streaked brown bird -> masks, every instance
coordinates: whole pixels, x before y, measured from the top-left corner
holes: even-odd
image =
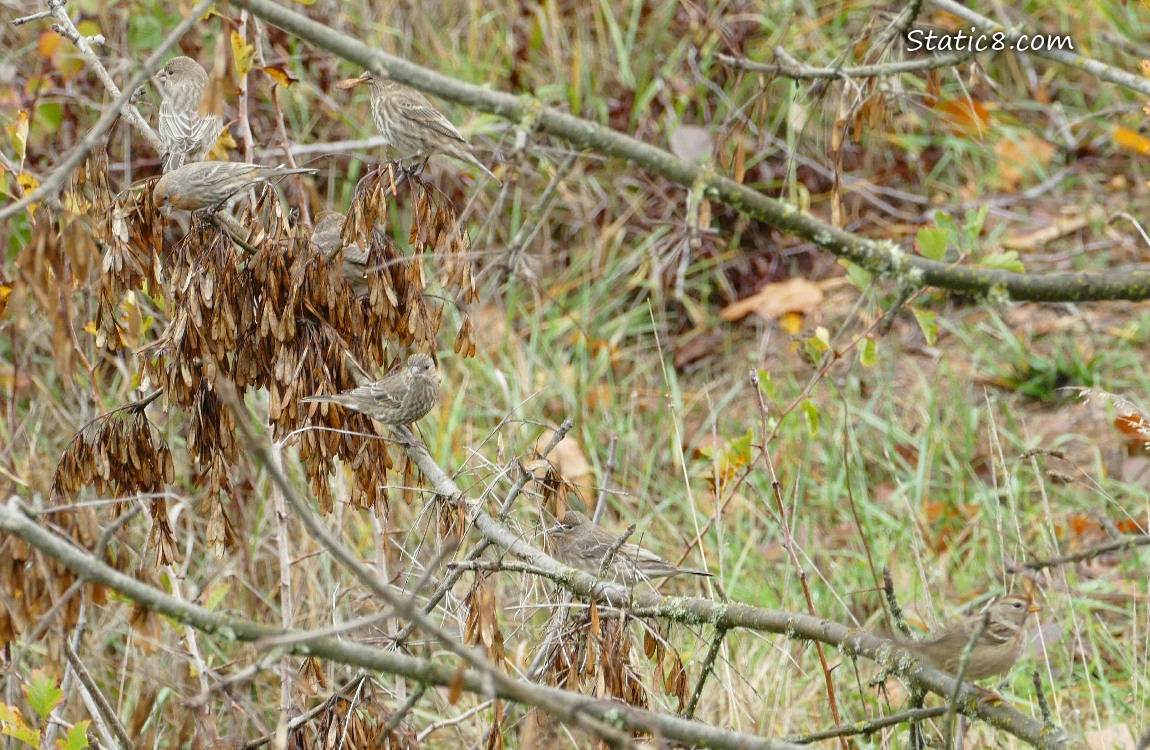
[[[330,260],[342,246],[343,252],[343,263],[342,270],[345,278],[355,294],[359,296],[368,292],[368,284],[367,280],[368,254],[356,243],[343,245],[342,230],[346,215],[336,211],[325,211],[317,214],[312,235],[310,240],[313,251]]]
[[[438,375],[434,360],[427,354],[418,353],[410,356],[405,366],[380,380],[351,389],[335,395],[313,396],[302,399],[305,403],[334,403],[364,414],[385,425],[405,425],[415,422],[427,414],[438,402],[440,391]]]
[[[245,188],[260,182],[264,182],[290,174],[314,174],[319,170],[307,168],[268,167],[254,164],[234,162],[208,161],[187,164],[163,175],[154,186],[153,193],[155,206],[166,212],[173,208],[192,211],[208,208],[219,208],[238,199]]]
[[[620,538],[597,526],[585,514],[571,509],[563,517],[559,525],[548,530],[548,535],[555,539],[555,558],[566,564],[598,576],[606,556]],[[631,586],[639,581],[685,574],[709,577],[714,574],[700,570],[677,567],[668,563],[649,550],[632,543],[625,542],[615,551],[608,565],[605,578]]]
[[[924,640],[914,641],[899,635],[887,635],[931,666],[952,675],[957,675],[967,645],[983,625],[984,617],[987,623],[973,646],[964,676],[966,680],[974,681],[1007,673],[1021,656],[1028,641],[1028,633],[1025,625],[1030,614],[1042,609],[1028,598],[1009,594],[994,601],[985,612],[969,616],[948,626]]]
[[[200,161],[206,156],[218,138],[223,128],[222,118],[213,113],[201,114],[201,101],[209,81],[208,74],[195,60],[185,56],[179,56],[171,59],[156,77],[163,85],[163,97],[160,105],[157,124],[158,134],[165,149],[163,157],[163,171],[168,172],[177,169],[187,162]]]
[[[365,74],[359,78],[341,82],[341,87],[350,88],[362,82],[370,83],[372,118],[390,146],[398,151],[404,159],[419,156],[425,161],[436,153],[443,154],[468,163],[481,170],[499,184],[499,179],[474,156],[470,146],[454,125],[419,92],[384,75]]]

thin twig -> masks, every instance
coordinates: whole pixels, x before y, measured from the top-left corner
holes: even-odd
[[[578,157],[578,152],[571,152],[560,162],[546,187],[509,243],[499,282],[500,287],[506,282],[508,277],[517,271],[518,261],[527,244],[538,229],[550,208],[558,188],[574,165]]]
[[[724,64],[752,72],[776,75],[795,80],[866,78],[885,77],[917,72],[923,72],[957,65],[973,57],[973,53],[955,53],[881,64],[838,68],[808,66],[792,59],[786,63],[764,63],[716,52],[715,59]],[[781,49],[776,49],[775,54],[784,59]]]
[[[423,609],[424,613],[431,613],[458,581],[465,571],[463,567],[449,565],[449,572],[429,598]],[[534,477],[529,473],[522,471],[501,505],[496,518],[504,518],[524,488]],[[538,455],[544,459],[562,440],[573,426],[573,422],[568,419],[561,424]],[[484,538],[465,556],[462,562],[469,563],[476,561],[490,545],[490,541]],[[414,623],[410,623],[392,637],[394,644],[401,645],[409,638],[415,627]]]
[[[1009,572],[1017,572],[1025,569],[1040,570],[1088,560],[1110,552],[1122,551],[1139,547],[1150,545],[1150,535],[1136,535],[1123,538],[1102,544],[1086,548],[1075,553],[1048,559],[1040,560],[1035,559],[1022,563],[1008,566]]]
[[[537,566],[552,569],[564,585],[585,596],[599,598],[614,607],[630,606],[633,615],[687,624],[709,622],[831,644],[848,653],[872,659],[914,683],[941,695],[951,694],[954,678],[908,657],[908,651],[859,629],[796,612],[767,610],[737,603],[717,603],[696,597],[670,597],[596,580],[592,575],[562,565],[496,522],[478,505],[466,500],[478,529],[502,549]],[[429,685],[461,687],[467,691],[488,695],[493,688],[502,697],[533,705],[569,723],[574,715],[613,716],[616,727],[656,733],[670,740],[722,748],[778,748],[798,746],[651,712],[613,701],[603,701],[524,681],[515,682],[515,690],[504,692],[500,684],[491,685],[484,673],[327,637],[294,647],[292,652],[412,679]],[[18,496],[0,505],[0,531],[12,534],[69,568],[153,611],[192,626],[207,634],[219,634],[231,641],[252,642],[285,634],[278,628],[207,609],[176,598],[116,570],[58,535],[45,530]],[[1034,719],[1005,704],[978,703],[976,688],[963,687],[962,710],[1043,750],[1058,750],[1067,746],[1067,736],[1060,730],[1053,732]],[[454,484],[407,428],[395,428],[413,441],[408,450],[420,469],[439,491],[450,492]],[[457,486],[453,495],[463,497]]]
[[[125,114],[129,122],[141,132],[157,152],[162,152],[162,145],[157,134],[147,124],[134,105],[133,99],[139,86],[144,80],[136,81],[124,89],[129,95],[125,98],[110,74],[92,48],[93,44],[102,45],[105,41],[102,35],[90,37],[80,34],[66,9],[65,0],[48,0],[47,5],[49,9],[45,14],[38,13],[17,21],[22,23],[39,18],[53,17],[57,20],[52,26],[53,31],[72,43],[113,99],[122,100],[111,109],[117,116]],[[161,47],[154,55],[163,53],[165,47]],[[192,19],[198,20],[199,15],[193,12]]]
[[[107,106],[95,125],[80,140],[64,160],[60,162],[38,187],[20,199],[0,208],[0,221],[7,219],[32,205],[56,194],[72,174],[95,148],[103,142],[105,133],[111,128],[120,116],[120,110],[131,98],[138,87],[159,69],[167,53],[198,20],[202,14],[213,4],[214,0],[200,0],[188,17],[181,21],[139,68],[122,92]],[[158,142],[158,136],[152,133],[152,137]],[[144,132],[151,133],[150,127]]]
[[[71,642],[64,638],[64,650],[70,669],[72,670],[97,709],[96,715],[106,727],[110,727],[121,747],[129,750],[133,750],[135,746],[125,728],[119,720],[115,710],[99,688],[77,653]]]
[[[960,688],[963,682],[976,645],[982,638],[989,625],[991,615],[989,609],[980,620],[978,626],[974,629],[965,645],[960,657],[959,667],[955,676],[955,688],[947,703],[947,711],[944,721],[944,750],[950,750],[953,746],[955,720],[957,716]]]
[[[714,666],[721,651],[727,630],[718,625],[702,662],[701,671],[691,696],[683,714],[687,718],[693,718],[701,697],[706,681],[713,672]]]
[[[774,498],[779,512],[783,546],[787,551],[797,575],[805,598],[808,612],[812,616],[816,616],[813,600],[807,580],[806,573],[796,553],[795,542],[790,526],[790,518],[786,510],[781,488],[768,448],[767,436],[768,408],[764,399],[757,370],[751,369],[750,374],[750,382],[758,399],[763,442],[759,447],[761,457],[767,469]],[[842,723],[837,703],[833,680],[822,644],[816,641],[815,645],[823,674],[831,716],[836,725]],[[841,750],[848,750],[849,745],[844,737],[839,739]]]
[[[885,716],[874,720],[839,726],[805,735],[789,736],[788,741],[804,745],[828,739],[846,736],[867,736],[888,727],[906,722],[914,724],[942,715],[947,711],[946,706],[936,706],[928,708],[919,708]]]
[[[236,0],[238,4],[305,41],[321,47],[376,74],[388,74],[400,82],[452,101],[516,121],[534,112],[539,128],[568,141],[575,149],[587,149],[625,159],[686,187],[701,185],[706,198],[728,205],[747,215],[809,241],[886,279],[912,273],[921,284],[972,293],[1003,292],[1015,300],[1043,301],[1142,300],[1150,297],[1150,270],[1120,273],[1054,273],[1041,276],[1003,270],[955,265],[910,254],[894,242],[869,240],[825,223],[783,201],[775,199],[706,168],[678,158],[667,151],[573,115],[507,93],[481,88],[434,72],[403,59],[383,53],[285,7],[274,0]],[[1150,97],[1150,81],[1127,73],[1121,84]]]

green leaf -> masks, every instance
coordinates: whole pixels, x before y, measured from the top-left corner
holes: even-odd
[[[1022,273],[1026,271],[1020,259],[1017,252],[1012,250],[1007,252],[988,256],[979,259],[977,265],[986,268]]]
[[[159,46],[163,42],[165,28],[161,20],[152,14],[133,14],[130,18],[128,33],[129,48],[138,50],[153,49]]]
[[[864,268],[852,262],[840,259],[840,263],[844,268],[851,283],[860,290],[864,290],[870,287],[872,283],[872,275]]]
[[[967,211],[964,217],[964,223],[962,241],[963,250],[973,250],[977,245],[988,215],[989,207],[987,204],[983,204],[977,209]]]
[[[87,737],[87,730],[91,720],[82,720],[77,722],[73,726],[68,732],[65,740],[57,739],[56,743],[58,750],[82,750],[90,746]]]
[[[760,368],[758,372],[759,388],[761,393],[765,396],[768,401],[774,401],[776,394],[776,385],[771,378],[770,374],[767,370]]]
[[[213,587],[209,590],[207,599],[205,601],[205,605],[208,610],[215,611],[220,603],[225,600],[230,593],[230,586],[226,584],[223,584]]]
[[[46,718],[55,708],[63,702],[65,695],[44,668],[33,670],[30,676],[30,683],[24,686],[25,696],[29,704],[42,718]]]
[[[817,437],[819,430],[819,408],[810,399],[806,399],[802,402],[801,406],[808,428],[811,439]]]
[[[916,235],[916,243],[922,255],[932,260],[941,261],[945,256],[947,248],[950,242],[950,234],[949,230],[938,228],[924,228],[920,229]]]
[[[938,332],[937,318],[935,313],[915,307],[911,307],[911,311],[929,346],[934,346],[937,340]]]
[[[753,434],[752,429],[748,428],[745,434],[730,442],[728,455],[740,459],[744,464],[750,461]]]
[[[859,351],[859,355],[860,363],[865,367],[871,367],[877,363],[877,344],[871,337],[866,337],[860,342]]]

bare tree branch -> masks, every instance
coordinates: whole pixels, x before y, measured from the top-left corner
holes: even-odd
[[[200,18],[214,0],[201,0],[192,10],[189,16],[179,23],[142,65],[124,88],[105,109],[103,113],[92,129],[85,134],[63,161],[59,163],[37,188],[19,200],[0,208],[0,221],[4,221],[36,203],[55,196],[75,169],[102,143],[107,132],[121,115],[121,111],[131,98],[135,90],[147,80],[161,65],[167,53]],[[158,138],[142,120],[143,125],[154,139],[158,152],[163,150],[158,144]]]
[[[493,683],[491,675],[477,669],[460,669],[454,665],[435,662],[328,637],[304,638],[299,634],[214,611],[178,599],[114,569],[38,524],[20,499],[14,496],[5,504],[0,504],[0,530],[13,534],[41,552],[63,563],[82,579],[111,588],[150,609],[204,632],[224,639],[251,642],[275,638],[293,639],[289,651],[407,678],[420,683],[439,687],[458,686],[471,693],[521,702],[538,707],[564,721],[579,724],[584,717],[627,731],[643,731],[681,742],[731,750],[799,750],[800,745],[754,736],[640,709],[621,702],[595,699],[588,696],[508,678]]]
[[[478,501],[468,498],[434,460],[428,451],[406,427],[393,428],[402,441],[407,441],[406,451],[439,495],[455,499],[466,507],[476,528],[491,542],[533,566],[550,572],[549,577],[577,594],[598,599],[611,606],[628,609],[636,617],[649,617],[696,626],[708,623],[727,630],[741,628],[784,635],[801,640],[818,642],[838,647],[845,653],[874,660],[892,673],[900,675],[913,685],[945,697],[954,695],[957,683],[951,676],[929,667],[897,644],[864,631],[817,617],[792,612],[761,609],[743,604],[720,602],[694,597],[675,597],[630,588],[598,579],[588,573],[565,566],[529,544],[489,515]],[[985,694],[975,686],[961,684],[957,689],[959,711],[965,715],[978,718],[1039,748],[1064,748],[1068,740],[1063,732],[1051,730],[1038,721],[1005,704],[994,705],[981,699]]]
[[[712,170],[686,162],[664,150],[586,120],[513,95],[477,87],[373,49],[339,31],[313,21],[270,0],[237,0],[237,4],[296,36],[375,73],[385,73],[422,91],[515,121],[532,118],[538,128],[568,141],[575,147],[630,161],[686,187],[699,187],[707,197],[809,241],[838,256],[858,264],[879,277],[892,278],[969,293],[1001,292],[1016,300],[1045,301],[1141,300],[1150,298],[1150,271],[1137,271],[1117,273],[1056,273],[1039,276],[985,268],[955,266],[906,253],[897,243],[865,239],[822,222],[790,204],[766,196]],[[1150,88],[1150,82],[1143,82],[1141,88]]]

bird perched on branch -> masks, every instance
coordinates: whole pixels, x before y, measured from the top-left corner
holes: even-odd
[[[428,413],[438,402],[440,391],[437,369],[434,360],[427,354],[417,353],[409,357],[405,366],[379,380],[333,395],[311,396],[301,400],[307,403],[334,403],[362,413],[385,425],[405,425],[417,421]]]
[[[316,216],[313,232],[310,240],[313,250],[329,260],[342,246],[343,252],[343,264],[342,269],[344,276],[355,295],[362,295],[368,291],[366,275],[368,267],[368,253],[363,250],[358,243],[343,244],[342,229],[346,218],[344,214],[336,211],[325,211]]]
[[[185,55],[170,59],[156,77],[163,85],[163,97],[160,105],[157,126],[159,137],[165,149],[163,157],[163,171],[168,172],[179,168],[186,162],[200,161],[205,157],[215,143],[223,129],[222,119],[218,114],[202,111],[202,100],[209,81],[208,74],[200,64]]]
[[[254,184],[267,181],[290,174],[314,174],[319,170],[307,168],[268,167],[254,164],[234,162],[209,161],[188,164],[165,174],[158,180],[153,189],[154,205],[166,212],[173,208],[192,211],[208,208],[220,208],[238,198],[241,191]]]
[[[369,83],[371,96],[371,110],[374,121],[389,145],[401,153],[402,158],[422,156],[424,163],[434,154],[440,153],[468,163],[480,169],[498,183],[499,179],[475,157],[469,145],[453,124],[419,92],[386,76],[366,73],[361,77],[340,82],[339,88],[349,89],[363,82]]]
[[[610,557],[605,578],[630,585],[639,581],[685,574],[709,577],[714,574],[705,571],[678,567],[668,563],[649,550],[632,543],[625,542],[618,546],[619,537],[597,526],[584,514],[578,511],[571,510],[564,514],[560,524],[547,532],[555,541],[555,558],[566,564],[599,576],[605,559],[617,545]]]
[[[924,640],[909,640],[902,636],[885,634],[938,670],[956,675],[960,669],[964,651],[971,640],[977,635],[963,679],[974,681],[1003,674],[1009,671],[1021,655],[1028,641],[1026,623],[1030,614],[1042,609],[1028,598],[1015,595],[1009,595],[996,599],[985,612],[969,616],[946,627]]]

